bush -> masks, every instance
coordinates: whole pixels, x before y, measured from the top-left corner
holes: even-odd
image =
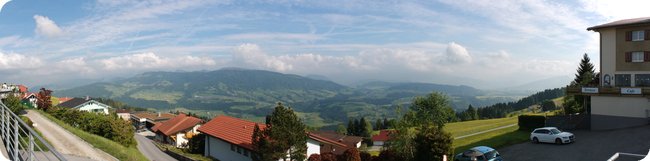
[[[545,125],[545,120],[546,120],[545,116],[527,115],[520,115],[522,116],[518,116],[518,124],[520,129],[532,129],[542,127],[546,126]]]
[[[105,115],[76,110],[74,109],[62,108],[60,109],[52,109],[48,111],[51,115],[69,125],[87,132],[93,134],[109,139],[127,147],[131,147],[137,145],[133,135],[134,131],[130,123],[121,119],[112,117],[109,115]]]
[[[309,156],[308,161],[321,161],[321,156],[318,154],[313,154]]]
[[[368,152],[362,152],[359,154],[361,161],[371,161],[372,159],[371,153],[370,155]]]
[[[337,156],[334,154],[330,152],[325,152],[327,153],[322,153],[321,156],[321,161],[337,161]]]
[[[201,133],[200,134],[193,136],[188,142],[188,152],[194,154],[202,154],[204,153],[205,145],[205,134]]]
[[[338,161],[361,161],[359,150],[356,148],[351,148],[347,150],[346,150],[341,157],[342,158]]]
[[[381,151],[378,157],[373,157],[373,161],[403,161],[403,159],[396,155],[396,153],[390,150],[385,150]]]

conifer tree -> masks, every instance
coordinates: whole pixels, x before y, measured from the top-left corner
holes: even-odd
[[[261,130],[257,126],[253,134],[253,146],[258,153],[253,158],[258,161],[267,161],[280,159],[294,161],[301,161],[306,159],[307,148],[306,145],[307,140],[306,127],[300,120],[291,108],[284,107],[281,103],[278,103],[271,115],[267,116],[266,129]]]
[[[590,59],[585,52],[575,75],[575,79],[571,82],[570,86],[586,86],[595,78],[595,74],[594,65],[590,61]],[[564,97],[564,112],[568,114],[575,113],[579,113],[584,111],[584,101],[590,96],[573,95]]]

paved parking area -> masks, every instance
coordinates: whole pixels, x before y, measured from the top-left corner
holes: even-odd
[[[503,156],[505,160],[521,161],[552,160],[581,161],[605,161],[617,152],[631,153],[636,154],[647,154],[650,149],[650,126],[639,127],[604,131],[589,131],[585,130],[575,131],[569,131],[575,134],[576,138],[576,142],[569,144],[562,145],[548,144],[536,144],[529,142],[514,145],[498,149],[499,153]],[[626,160],[623,157],[616,161]]]

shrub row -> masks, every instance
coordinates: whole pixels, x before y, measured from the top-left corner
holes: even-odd
[[[130,124],[126,121],[121,119],[116,116],[112,115],[106,115],[71,109],[65,108],[61,108],[57,109],[48,111],[51,115],[67,124],[92,134],[98,135],[116,142],[126,147],[132,147],[136,145],[136,142],[134,138],[134,130]]]
[[[520,129],[524,129],[526,130],[542,127],[546,126],[545,125],[546,116],[528,115],[520,115],[522,116],[518,116],[518,124]]]

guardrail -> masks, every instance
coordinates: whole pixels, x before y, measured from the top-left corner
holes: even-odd
[[[9,159],[15,161],[53,160],[60,161],[66,161],[66,159],[42,138],[27,124],[9,109],[9,108],[0,101],[0,137],[2,140],[6,149]]]

